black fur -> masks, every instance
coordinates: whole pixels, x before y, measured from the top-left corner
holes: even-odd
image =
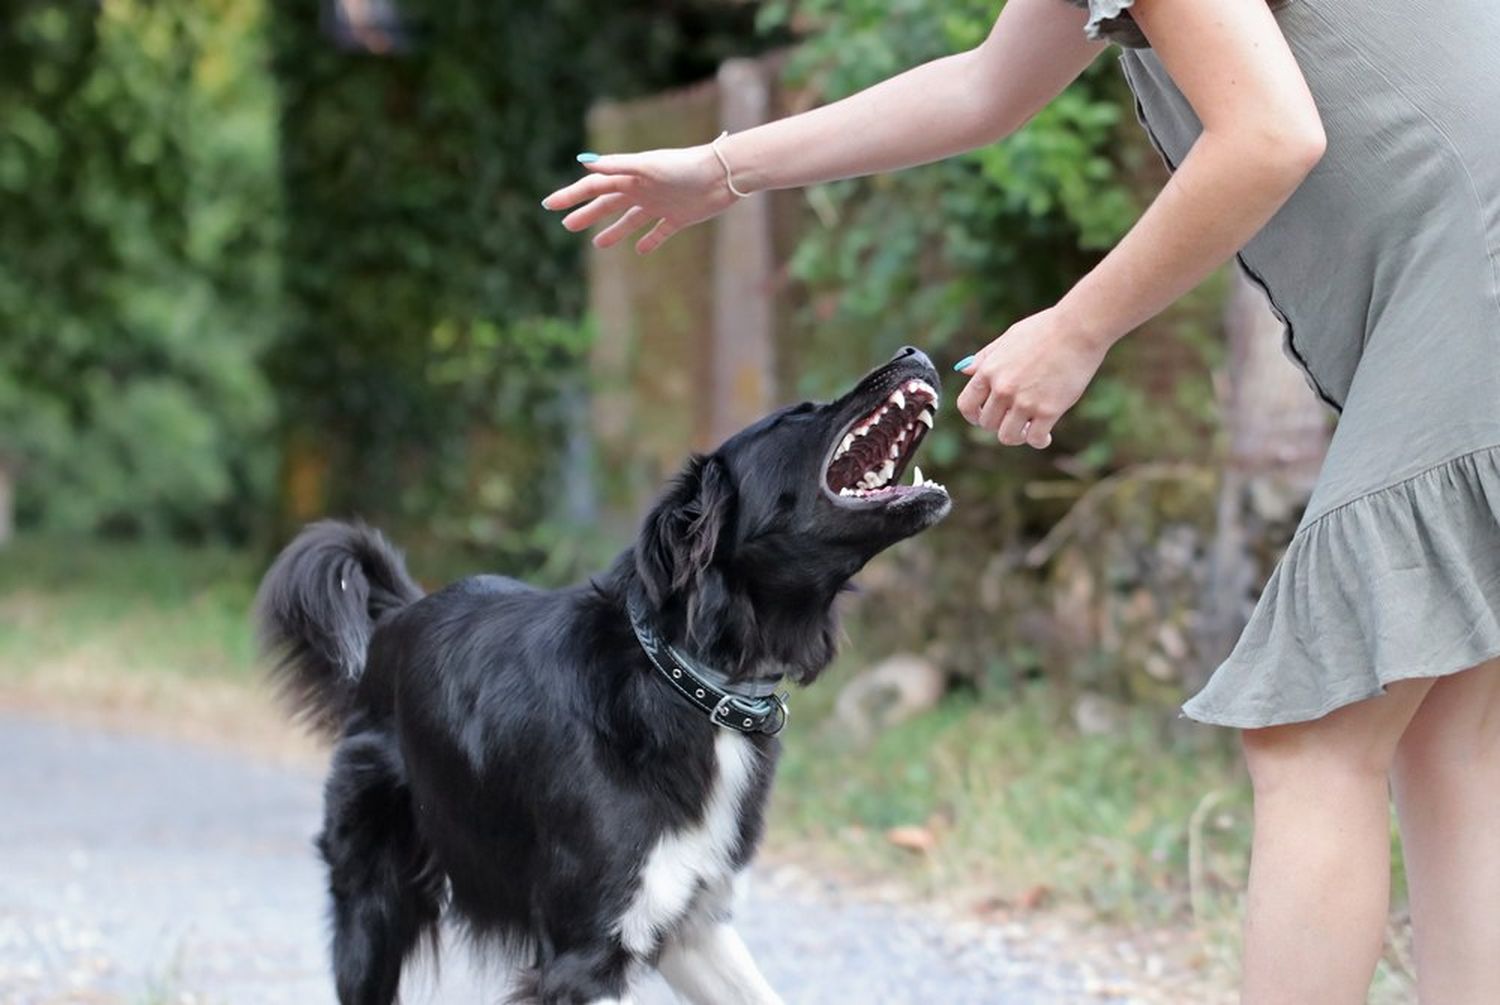
[[[625,610],[628,600],[644,605],[669,640],[740,680],[776,672],[808,683],[835,656],[835,597],[871,556],[942,518],[949,506],[942,492],[911,492],[886,505],[852,505],[825,490],[825,466],[845,431],[903,382],[916,376],[936,386],[937,375],[923,355],[907,349],[835,403],[786,408],[749,427],[706,456],[693,458],[646,517],[636,544],[591,582],[545,592],[499,576],[475,576],[423,598],[394,550],[372,529],[333,523],[311,525],[282,553],[265,577],[257,600],[261,639],[280,659],[277,673],[305,715],[339,730],[319,847],[329,868],[335,978],[341,1005],[389,1005],[395,997],[403,962],[449,909],[482,943],[497,943],[529,967],[524,1000],[569,1005],[624,997],[633,967],[653,961],[656,950],[629,949],[619,931],[649,852],[661,837],[700,823],[716,779],[715,728],[656,674],[634,638]],[[773,737],[754,735],[760,756],[739,806],[733,869],[746,865],[761,835],[763,810],[779,745]],[[684,919],[673,919],[655,934],[658,946]]]

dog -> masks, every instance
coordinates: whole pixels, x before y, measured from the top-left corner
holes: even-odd
[[[678,994],[697,1005],[768,1005],[779,1001],[730,924],[734,889],[758,843],[788,705],[781,683],[809,684],[834,658],[838,633],[835,600],[878,552],[939,522],[952,508],[947,489],[914,471],[910,485],[899,481],[936,416],[939,377],[928,357],[909,346],[832,403],[803,403],[775,412],[689,462],[644,518],[637,540],[606,571],[575,587],[545,591],[499,575],[476,575],[425,597],[383,535],[360,524],[311,524],[275,559],[258,590],[255,619],[275,676],[300,713],[335,736],[318,849],[328,869],[334,980],[341,1005],[389,1005],[397,997],[403,964],[423,945],[435,951],[440,920],[451,916],[486,950],[502,954],[522,973],[515,1001],[551,1005],[628,1003],[630,981],[646,967],[656,967]]]

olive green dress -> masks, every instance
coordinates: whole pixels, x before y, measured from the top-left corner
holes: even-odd
[[[1500,656],[1500,0],[1281,0],[1271,5],[1319,107],[1328,140],[1326,155],[1285,206],[1243,250],[1240,261],[1286,324],[1286,348],[1317,394],[1341,415],[1324,468],[1302,522],[1231,656],[1183,710],[1195,720],[1228,726],[1257,727],[1316,719],[1342,706],[1378,695],[1393,681],[1453,674]],[[1071,0],[1089,9],[1089,35],[1117,42],[1142,123],[1170,167],[1181,162],[1201,130],[1198,120],[1130,17],[1133,0]]]

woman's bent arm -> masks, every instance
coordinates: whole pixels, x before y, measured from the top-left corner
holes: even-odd
[[[1201,136],[1153,204],[1116,248],[1054,308],[1019,322],[961,366],[973,378],[958,399],[958,408],[969,421],[997,433],[1001,443],[1047,446],[1054,423],[1078,400],[1110,344],[1168,306],[1236,252],[1273,216],[1322,156],[1325,141],[1321,121],[1303,75],[1264,0],[1137,0],[1131,12],[1204,126]]]
[[[1249,241],[1271,218],[1321,158],[1326,143],[1320,118],[1302,73],[1264,0],[1139,0],[1132,11],[1170,75],[1204,124],[1201,136],[1153,204],[1121,242],[1059,305],[1099,337],[1114,340],[1151,318],[1202,280]]]

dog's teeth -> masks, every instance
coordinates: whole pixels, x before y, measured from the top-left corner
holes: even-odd
[[[889,399],[893,406],[899,410],[905,408],[906,402],[905,396],[899,388],[893,393]]]
[[[931,410],[923,410],[919,417],[922,422],[926,424],[929,428],[933,428],[935,424],[935,418]]]
[[[895,466],[893,460],[887,460],[882,466],[879,472],[879,479],[881,484],[888,482],[894,473]]]
[[[921,487],[924,482],[922,473],[919,465],[914,465],[913,472],[913,486]]]
[[[848,452],[854,441],[855,437],[853,433],[846,435],[840,446],[839,454],[841,455]]]
[[[889,451],[889,456],[891,460],[897,459],[900,455],[899,441],[897,442],[893,442]]]

